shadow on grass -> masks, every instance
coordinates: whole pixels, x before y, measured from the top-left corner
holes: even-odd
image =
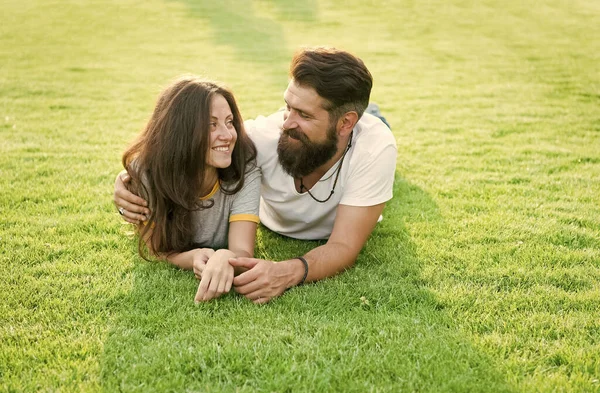
[[[192,300],[197,284],[192,275],[161,264],[146,263],[138,259],[131,270],[132,286],[131,294],[116,306],[115,322],[106,341],[102,366],[102,385],[105,391],[339,391],[349,392],[390,391],[464,392],[469,391],[508,392],[512,390],[492,361],[471,345],[459,331],[429,290],[420,273],[423,263],[406,225],[422,220],[435,225],[443,225],[437,206],[426,193],[397,176],[394,199],[387,205],[384,221],[379,224],[352,270],[331,279],[290,290],[287,294],[265,306],[256,306],[233,293],[206,304],[194,305]],[[281,237],[262,228],[257,246],[257,256],[277,260],[301,254],[321,243],[296,241]]]
[[[206,20],[214,32],[213,37],[216,44],[234,49],[235,53],[241,60],[258,66],[257,71],[262,75],[248,75],[248,77],[273,84],[279,88],[287,79],[287,70],[290,58],[290,54],[286,46],[284,30],[278,21],[261,15],[257,12],[256,7],[261,4],[271,9],[280,21],[292,21],[310,23],[316,21],[317,5],[314,0],[300,0],[289,3],[282,0],[276,0],[257,2],[249,0],[229,0],[211,1],[189,0],[172,0],[185,4],[194,18],[200,18]]]
[[[197,284],[191,273],[180,271],[159,263],[149,263],[136,259],[131,272],[132,292],[117,305],[114,324],[105,343],[102,365],[102,386],[105,391],[340,391],[348,392],[395,391],[463,392],[468,391],[506,392],[513,391],[491,360],[477,350],[461,334],[428,289],[420,273],[423,264],[406,224],[424,221],[433,225],[443,225],[437,206],[425,192],[397,176],[393,199],[386,208],[384,221],[379,224],[352,270],[331,279],[290,290],[287,294],[265,306],[256,306],[233,293],[206,304],[194,305],[192,300]],[[290,240],[261,228],[257,248],[257,257],[280,259],[302,254],[321,243]]]

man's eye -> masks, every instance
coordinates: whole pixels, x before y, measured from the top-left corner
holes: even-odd
[[[299,112],[299,115],[303,118],[305,119],[309,117],[308,115],[302,112]]]

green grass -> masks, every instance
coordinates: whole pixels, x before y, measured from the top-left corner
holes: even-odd
[[[0,371],[0,391],[195,391],[281,392],[320,391],[361,392],[600,392],[600,2],[589,0],[529,2],[509,1],[282,1],[57,1],[1,1],[0,46]],[[121,224],[111,201],[113,178],[120,168],[120,154],[148,117],[160,89],[179,73],[198,73],[222,80],[234,89],[246,118],[269,113],[281,106],[290,56],[300,44],[340,46],[362,56],[376,78],[372,99],[380,104],[398,139],[399,155],[394,198],[351,272],[291,291],[267,306],[256,306],[233,293],[208,304],[193,304],[196,282],[190,273],[139,259],[129,227]],[[287,240],[261,228],[256,255],[279,260],[302,253],[316,244]]]

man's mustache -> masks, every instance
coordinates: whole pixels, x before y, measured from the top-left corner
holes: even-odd
[[[296,128],[291,128],[293,129],[282,129],[282,134],[294,139],[299,140],[306,143],[309,142],[309,141],[306,135],[301,131]]]

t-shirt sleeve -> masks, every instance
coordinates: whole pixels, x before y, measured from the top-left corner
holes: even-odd
[[[277,159],[277,145],[283,122],[283,112],[275,112],[267,117],[263,116],[259,116],[255,119],[246,120],[244,123],[245,130],[254,143],[257,149],[257,154],[256,163],[259,168],[263,168],[267,163]]]
[[[240,191],[235,194],[233,201],[229,218],[229,222],[242,221],[249,221],[259,223],[259,203],[260,197],[261,175],[260,170],[256,167],[245,174],[244,185]]]
[[[396,165],[397,147],[393,144],[388,144],[380,152],[360,152],[361,157],[353,162],[359,164],[351,168],[340,204],[352,206],[373,206],[387,201],[391,199],[393,195],[393,188]]]

